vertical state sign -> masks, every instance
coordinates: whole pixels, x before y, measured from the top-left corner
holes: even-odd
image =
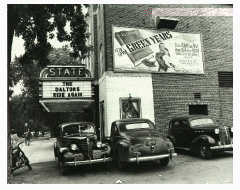
[[[66,98],[91,98],[92,96],[91,85],[91,81],[43,81],[42,86],[43,91],[42,94],[42,98],[59,98],[57,99]]]
[[[201,34],[184,33],[168,31],[162,31],[156,30],[135,28],[131,28],[112,26],[113,38],[114,71],[126,71],[161,72],[176,73],[203,74],[204,72],[203,56]]]

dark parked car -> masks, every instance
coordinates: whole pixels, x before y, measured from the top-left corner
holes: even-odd
[[[209,116],[203,115],[187,115],[185,116],[181,116],[172,118],[169,123],[169,134],[168,136],[174,145],[175,149],[182,149],[189,150],[195,153],[203,158],[207,159],[211,158],[213,151],[233,151],[233,128],[231,127],[217,125]]]
[[[171,142],[168,138],[162,136],[156,129],[154,123],[147,119],[135,118],[125,119],[114,121],[111,126],[111,133],[110,137],[104,137],[111,145],[114,160],[118,165],[120,169],[124,169],[127,162],[133,162],[137,163],[145,161],[159,160],[161,164],[165,166],[169,164],[169,159],[176,155],[174,148]]]
[[[94,124],[89,122],[75,122],[71,123],[65,123],[58,126],[57,131],[57,142],[54,143],[54,151],[55,157],[58,162],[60,166],[61,174],[66,175],[69,170],[69,166],[74,166],[86,164],[91,164],[103,162],[109,162],[113,159],[110,156],[110,146],[106,143],[102,143],[97,140],[96,132],[96,128]]]

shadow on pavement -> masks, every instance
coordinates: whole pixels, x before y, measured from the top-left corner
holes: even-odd
[[[226,158],[233,157],[233,151],[226,151],[224,152],[214,152],[210,160],[214,160]],[[178,155],[178,156],[182,155],[191,157],[204,160],[205,159],[200,158],[200,156],[194,154],[189,151],[184,150],[180,149],[182,150],[178,149],[180,150],[175,150]]]

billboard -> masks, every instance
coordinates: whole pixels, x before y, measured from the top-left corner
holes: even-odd
[[[114,71],[119,72],[134,72],[132,71],[141,72],[180,73],[197,74],[204,74],[203,56],[201,34],[185,33],[181,32],[165,31],[154,30],[142,28],[131,28],[115,26],[112,26],[113,55]]]

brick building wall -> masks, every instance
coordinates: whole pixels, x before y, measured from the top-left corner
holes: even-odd
[[[198,4],[178,5],[175,4],[171,5],[164,4],[154,5],[136,5],[138,4],[130,5],[115,5],[107,4],[102,7],[101,15],[98,20],[102,26],[98,31],[98,46],[103,43],[104,53],[104,59],[103,64],[106,68],[102,71],[113,71],[112,36],[112,25],[138,27],[155,28],[154,16],[149,15],[139,14],[139,10],[146,10],[150,8],[164,8],[163,16],[171,15],[175,18],[179,19],[179,23],[174,31],[178,32],[201,33],[202,37],[203,50],[204,58],[205,74],[201,75],[187,74],[172,74],[158,73],[152,74],[152,81],[154,105],[154,115],[156,124],[161,132],[165,133],[169,119],[175,115],[184,114],[189,112],[189,103],[195,103],[194,93],[201,93],[201,98],[200,102],[208,106],[208,113],[213,119],[217,119],[224,123],[232,125],[233,121],[232,115],[233,111],[233,98],[232,88],[219,88],[218,81],[218,71],[233,71],[233,43],[233,20],[232,16],[190,16],[196,14],[197,9],[187,13],[188,16],[177,16],[187,11],[183,9],[173,10],[167,8],[201,8],[200,15],[210,10],[203,8],[232,8],[232,5],[196,5]],[[115,83],[109,81],[109,85],[113,84],[117,85],[119,81],[111,78]],[[106,89],[108,93],[105,95],[108,97],[112,96],[106,84]],[[129,77],[132,74],[128,73]],[[102,74],[99,74],[100,79]],[[105,114],[110,114],[110,111]]]
[[[233,88],[221,87],[219,91],[219,97],[221,106],[220,107],[220,117],[219,121],[224,125],[229,126],[233,126],[233,106],[232,108],[233,102]],[[229,106],[230,105],[232,106]]]
[[[98,74],[99,78],[101,78],[105,71],[105,53],[105,43],[104,34],[105,29],[104,22],[104,13],[103,4],[99,4],[97,14],[98,21],[97,25],[98,35],[97,34],[98,42],[98,62],[99,67]]]

